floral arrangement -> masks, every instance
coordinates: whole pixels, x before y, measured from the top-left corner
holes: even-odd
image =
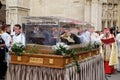
[[[92,44],[93,46],[93,48],[99,48],[101,46],[101,42],[96,42],[96,41]]]
[[[19,56],[22,55],[23,51],[25,48],[25,46],[21,43],[14,43],[11,48],[11,49],[15,54]]]
[[[74,62],[77,67],[77,71],[79,74],[80,71],[78,62],[77,58],[75,54],[75,51],[73,50],[69,50],[69,46],[64,43],[60,42],[58,43],[51,48],[54,50],[55,50],[57,55],[64,55],[68,54],[69,55],[73,58]]]
[[[68,54],[69,50],[68,51],[69,47],[69,46],[64,43],[60,42],[58,43],[51,48],[54,50],[55,50],[57,55],[63,55]]]

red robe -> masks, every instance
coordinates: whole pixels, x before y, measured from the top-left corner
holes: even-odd
[[[101,39],[102,43],[103,43],[103,47],[104,53],[103,52],[104,56],[104,66],[105,72],[106,74],[110,74],[114,73],[114,66],[112,65],[111,67],[109,64],[110,58],[112,47],[112,43],[116,42],[115,41],[114,37],[113,37],[111,33],[108,38],[105,38],[105,37]]]

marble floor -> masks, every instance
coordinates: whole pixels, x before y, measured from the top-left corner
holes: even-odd
[[[115,71],[115,73],[110,75],[107,75],[107,79],[105,80],[120,80],[120,71]]]

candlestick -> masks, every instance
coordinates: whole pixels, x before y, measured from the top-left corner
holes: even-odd
[[[14,24],[12,20],[11,23],[11,36],[12,36],[14,32],[13,31]]]

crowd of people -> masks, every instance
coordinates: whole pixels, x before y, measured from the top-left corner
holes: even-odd
[[[21,26],[18,24],[17,23],[14,27],[14,33],[11,37],[11,32],[10,34],[11,30],[10,25],[8,25],[0,23],[0,80],[4,80],[4,78],[6,74],[7,68],[9,64],[10,56],[9,55],[9,51],[12,45],[16,43],[20,43],[19,42],[23,44],[24,46],[25,44],[25,36],[22,32],[21,30]]]

